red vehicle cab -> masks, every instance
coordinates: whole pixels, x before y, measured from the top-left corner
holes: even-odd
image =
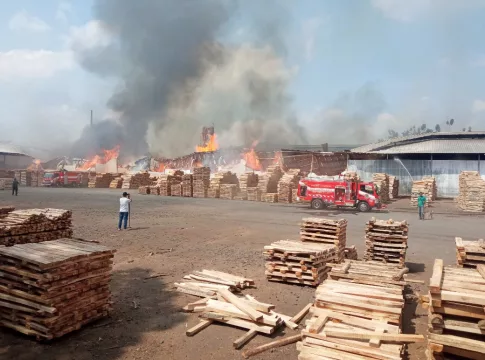
[[[80,186],[82,178],[82,174],[77,172],[61,171],[54,171],[52,172],[46,172],[43,179],[42,186],[48,187],[69,186]]]
[[[331,180],[316,178],[307,178],[300,180],[298,187],[298,196],[301,201],[307,201],[311,203],[311,208],[319,210],[330,206],[356,208],[362,212],[367,212],[374,208],[380,209],[382,205],[379,198],[377,186],[373,182],[350,181],[342,179]]]

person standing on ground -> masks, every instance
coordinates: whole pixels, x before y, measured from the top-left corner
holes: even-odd
[[[18,196],[18,189],[19,183],[15,176],[12,183],[12,197],[15,193],[15,196]]]
[[[427,200],[423,193],[420,193],[417,200],[418,202],[418,206],[419,216],[420,220],[424,220],[424,207]]]
[[[120,205],[119,216],[118,229],[120,232],[123,222],[123,226],[125,230],[127,229],[127,225],[129,213],[130,202],[132,201],[130,196],[127,192],[123,192],[122,196],[120,199]]]

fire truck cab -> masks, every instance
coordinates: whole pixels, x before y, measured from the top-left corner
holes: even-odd
[[[374,208],[380,209],[382,205],[379,198],[377,186],[371,182],[354,181],[341,179],[331,180],[315,178],[307,178],[300,180],[298,187],[298,196],[301,201],[307,201],[311,203],[311,208],[319,210],[330,206],[356,208],[362,212],[367,212]]]
[[[82,174],[77,172],[63,171],[53,171],[51,172],[46,172],[43,179],[42,186],[48,187],[71,186],[80,186],[82,179]]]

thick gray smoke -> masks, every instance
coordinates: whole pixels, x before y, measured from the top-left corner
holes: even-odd
[[[223,146],[249,144],[253,141],[276,137],[285,142],[303,142],[304,138],[293,117],[286,89],[291,73],[280,57],[284,52],[284,44],[280,35],[282,27],[275,16],[267,15],[267,19],[254,9],[245,12],[253,18],[255,45],[222,45],[218,42],[233,17],[238,14],[244,3],[222,0],[146,0],[142,1],[122,0],[96,0],[94,7],[95,17],[113,40],[96,47],[73,49],[84,68],[102,77],[115,77],[120,83],[108,103],[108,108],[121,115],[118,120],[123,132],[122,155],[142,155],[148,151],[165,156],[177,156],[192,152],[199,139],[202,126],[214,124]],[[103,140],[113,138],[109,133],[118,133],[117,123],[107,120],[93,139],[94,131],[85,131],[79,143],[97,143],[99,147],[107,147]],[[263,46],[265,33],[269,46]]]

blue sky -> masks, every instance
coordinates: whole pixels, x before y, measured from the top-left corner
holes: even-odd
[[[471,126],[477,130],[485,130],[485,20],[485,0],[283,0],[286,14],[283,34],[286,52],[282,57],[288,69],[293,69],[288,91],[293,99],[293,109],[302,125],[314,128],[312,142],[328,141],[358,143],[375,140],[391,128],[401,130],[411,125],[444,123],[450,117],[455,118],[457,128]],[[0,46],[0,123],[2,127],[0,141],[10,141],[42,149],[52,146],[47,142],[62,145],[76,139],[88,119],[90,108],[100,117],[108,116],[109,112],[105,105],[115,84],[111,80],[100,79],[82,69],[76,62],[73,46],[92,46],[103,42],[103,36],[93,22],[92,1],[21,0],[2,4],[0,23],[2,27]],[[364,123],[369,132],[360,138],[347,129],[338,130],[340,123],[346,128],[352,127],[355,121]],[[243,31],[246,25],[243,18],[228,29],[244,34],[238,38],[247,41]],[[238,39],[237,35],[226,34],[225,38]],[[38,139],[48,135],[49,141]]]

